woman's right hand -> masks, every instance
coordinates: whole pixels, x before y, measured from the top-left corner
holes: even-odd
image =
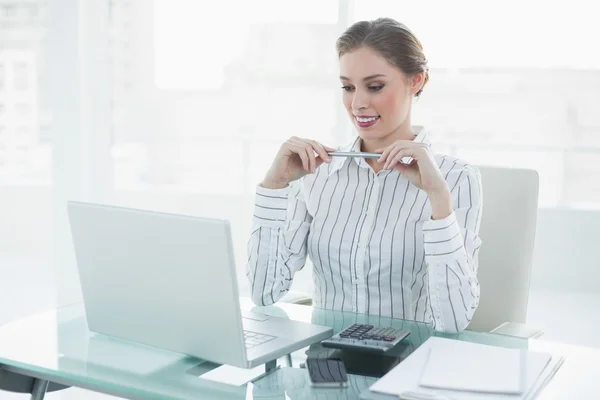
[[[300,138],[293,136],[283,143],[265,177],[260,186],[271,189],[279,189],[284,188],[290,183],[304,176],[309,173],[314,173],[319,166],[324,162],[331,162],[331,157],[326,153],[329,151],[335,151],[335,149],[323,145],[313,140]]]

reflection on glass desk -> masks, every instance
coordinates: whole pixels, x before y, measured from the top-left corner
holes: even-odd
[[[292,367],[286,366],[285,360],[280,360],[280,368],[245,386],[234,386],[198,378],[201,374],[215,368],[215,364],[205,363],[198,359],[88,332],[83,304],[77,304],[25,318],[0,327],[0,366],[7,371],[65,385],[75,386],[127,398],[140,399],[195,399],[199,398],[230,399],[264,398],[275,399],[356,399],[380,377],[400,362],[432,335],[506,347],[521,348],[559,353],[565,356],[566,362],[539,398],[544,399],[593,398],[600,393],[600,382],[597,378],[597,367],[600,363],[600,351],[539,340],[528,340],[487,333],[465,332],[457,334],[442,334],[435,332],[426,324],[346,312],[337,312],[290,304],[283,304],[267,307],[255,307],[246,299],[241,299],[242,309],[330,326],[337,332],[355,323],[406,329],[412,331],[402,344],[384,356],[357,353],[325,348],[318,343],[291,355]],[[342,389],[319,389],[310,387],[306,371],[300,367],[308,356],[317,357],[337,356],[343,359],[349,372],[349,387]]]

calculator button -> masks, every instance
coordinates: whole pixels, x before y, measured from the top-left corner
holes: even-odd
[[[394,336],[387,336],[382,339],[385,341],[390,342],[395,340],[397,338]]]
[[[382,340],[383,338],[382,336],[376,335],[371,338],[374,340]]]

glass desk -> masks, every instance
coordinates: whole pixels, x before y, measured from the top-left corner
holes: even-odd
[[[333,327],[336,332],[356,322],[407,329],[412,333],[392,356],[354,356],[348,352],[336,353],[344,358],[350,374],[349,387],[342,389],[314,389],[310,387],[306,372],[301,366],[307,356],[329,356],[336,350],[326,349],[317,344],[279,360],[279,368],[244,386],[235,386],[199,378],[201,374],[215,368],[215,364],[205,363],[198,359],[88,332],[83,304],[64,307],[15,321],[0,327],[0,386],[7,388],[6,382],[22,377],[35,378],[33,399],[41,399],[49,381],[51,390],[60,388],[56,384],[81,388],[132,399],[316,399],[355,399],[388,370],[398,363],[432,335],[500,346],[555,352],[565,356],[565,363],[547,387],[540,393],[539,399],[575,399],[600,398],[600,382],[598,370],[600,363],[600,350],[567,345],[539,340],[528,340],[487,333],[465,332],[457,334],[442,334],[435,332],[426,324],[345,312],[337,312],[284,303],[268,307],[254,307],[248,299],[241,299],[242,309]]]

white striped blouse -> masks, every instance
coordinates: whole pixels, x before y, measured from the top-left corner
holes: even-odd
[[[450,332],[460,331],[467,327],[479,302],[479,284],[476,276],[478,251],[482,243],[478,235],[481,216],[481,178],[478,170],[456,158],[436,154],[435,159],[451,191],[454,212],[445,219],[433,220],[431,206],[426,193],[415,186],[395,170],[383,170],[376,174],[363,158],[334,158],[332,162],[322,164],[316,172],[292,183],[283,189],[268,189],[257,186],[253,229],[248,245],[247,275],[250,281],[253,301],[260,306],[273,304],[289,291],[295,273],[304,267],[308,255],[313,265],[313,306],[322,308],[392,317],[431,323],[436,330]],[[360,151],[360,139],[350,145],[342,147],[342,151]]]

